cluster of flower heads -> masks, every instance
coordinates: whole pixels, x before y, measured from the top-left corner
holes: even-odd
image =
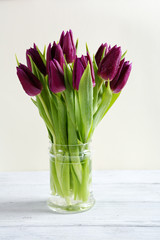
[[[73,63],[73,88],[78,90],[79,88],[80,81],[84,71],[89,63],[92,77],[93,87],[95,86],[95,74],[92,61],[88,51],[86,56],[77,57],[76,52],[76,45],[74,44],[73,35],[71,29],[65,33],[63,31],[60,38],[59,43],[54,42],[53,45],[49,44],[46,55],[46,61],[44,61],[42,55],[36,45],[34,44],[33,48],[28,49],[26,52],[27,67],[21,63],[17,68],[17,74],[23,88],[27,94],[31,96],[35,96],[40,93],[41,93],[43,86],[39,79],[33,74],[31,61],[30,58],[31,58],[39,70],[44,76],[48,76],[48,84],[50,89],[53,93],[57,93],[65,90],[64,71],[64,65]],[[109,80],[110,82],[110,87],[113,92],[116,93],[120,92],[126,83],[130,74],[132,65],[129,61],[125,61],[125,59],[120,60],[122,56],[121,47],[114,46],[112,48],[105,43],[100,46],[95,55],[95,59],[98,69],[97,74],[106,82],[106,87]]]

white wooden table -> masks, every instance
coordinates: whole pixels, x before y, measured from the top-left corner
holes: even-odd
[[[41,240],[45,239],[50,240],[60,240],[58,239],[72,240],[76,239],[83,240],[140,240],[160,240],[160,171],[98,171],[93,173],[93,186],[96,203],[92,209],[84,213],[65,215],[56,214],[49,210],[46,204],[49,192],[49,172],[31,172],[9,173],[0,173],[0,240]]]

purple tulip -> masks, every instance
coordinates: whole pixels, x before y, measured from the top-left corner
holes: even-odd
[[[54,59],[51,62],[50,60],[49,73],[49,86],[50,90],[54,93],[57,93],[65,90],[66,88],[65,89],[64,78],[64,73],[58,61]]]
[[[118,70],[116,75],[112,81],[110,83],[110,87],[112,85],[113,86],[117,84],[115,83],[117,83],[122,69],[125,61],[125,59],[122,59],[120,62]],[[106,87],[108,85],[107,81],[106,83]]]
[[[73,88],[78,90],[79,88],[79,86],[80,80],[82,76],[85,69],[82,63],[81,58],[83,57],[79,58],[76,57],[74,64],[73,73]]]
[[[30,55],[32,59],[33,60],[37,67],[44,76],[46,75],[46,67],[37,49],[35,44],[34,43],[34,48],[31,48],[26,51],[26,56],[27,64],[28,68],[32,71],[31,63],[29,57]]]
[[[91,59],[87,51],[87,56],[83,56],[82,54],[81,58],[77,58],[77,56],[74,63],[73,74],[73,88],[78,90],[79,88],[79,84],[84,71],[86,68],[88,64],[88,60],[89,61],[91,72],[93,87],[95,86],[95,78],[93,66]]]
[[[64,30],[61,34],[60,38],[59,43],[61,46],[62,48],[63,46],[65,34]],[[68,31],[67,30],[67,32],[68,32]]]
[[[101,45],[97,51],[95,57],[96,62],[98,67],[101,61],[102,55],[105,47],[105,54],[104,55],[105,57],[108,52],[108,46],[106,42],[105,44],[101,44]]]
[[[118,71],[114,79],[111,81],[110,86],[110,87],[114,93],[116,93],[120,92],[125,85],[129,77],[131,71],[132,65],[129,61],[124,62],[124,59],[123,59],[120,64],[119,70]]]
[[[42,86],[41,82],[38,79],[25,65],[21,64],[20,64],[18,68],[17,66],[17,74],[23,88],[26,93],[30,96],[35,96],[39,94],[39,92],[40,94],[42,90]]]
[[[98,70],[98,75],[102,77],[102,78],[106,80],[110,80],[111,81],[115,76],[118,70],[120,62],[121,56],[121,48],[116,46],[114,46],[107,54],[102,60],[99,65]]]
[[[47,51],[47,72],[49,72],[49,68],[50,62],[51,60],[56,59],[59,63],[62,69],[63,69],[63,65],[65,64],[65,61],[62,49],[60,45],[61,44],[56,44],[54,41],[52,48],[51,46],[51,42],[49,45]]]
[[[66,32],[66,33],[65,35],[64,30],[61,35],[60,40],[59,42],[62,48],[63,52],[65,55],[67,63],[71,63],[75,60],[76,56],[76,49],[73,39],[73,34],[71,30],[70,30]]]

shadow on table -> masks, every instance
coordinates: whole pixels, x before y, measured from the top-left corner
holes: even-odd
[[[1,214],[8,213],[16,213],[16,214],[24,212],[25,213],[27,213],[27,215],[31,213],[31,214],[35,213],[34,214],[38,213],[36,214],[42,213],[40,214],[46,213],[44,214],[49,213],[53,214],[54,212],[49,209],[47,205],[46,198],[45,200],[37,201],[19,201],[15,202],[13,201],[0,203],[0,212]]]

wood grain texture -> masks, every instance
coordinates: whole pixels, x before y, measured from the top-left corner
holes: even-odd
[[[95,206],[87,212],[77,214],[65,215],[55,214],[48,209],[46,203],[49,193],[49,172],[28,172],[6,173],[0,173],[0,240],[21,240],[55,239],[57,240],[65,238],[65,240],[71,239],[72,240],[76,239],[85,240],[93,239],[126,240],[160,240],[160,171],[98,171],[93,173],[93,190],[96,200]]]

